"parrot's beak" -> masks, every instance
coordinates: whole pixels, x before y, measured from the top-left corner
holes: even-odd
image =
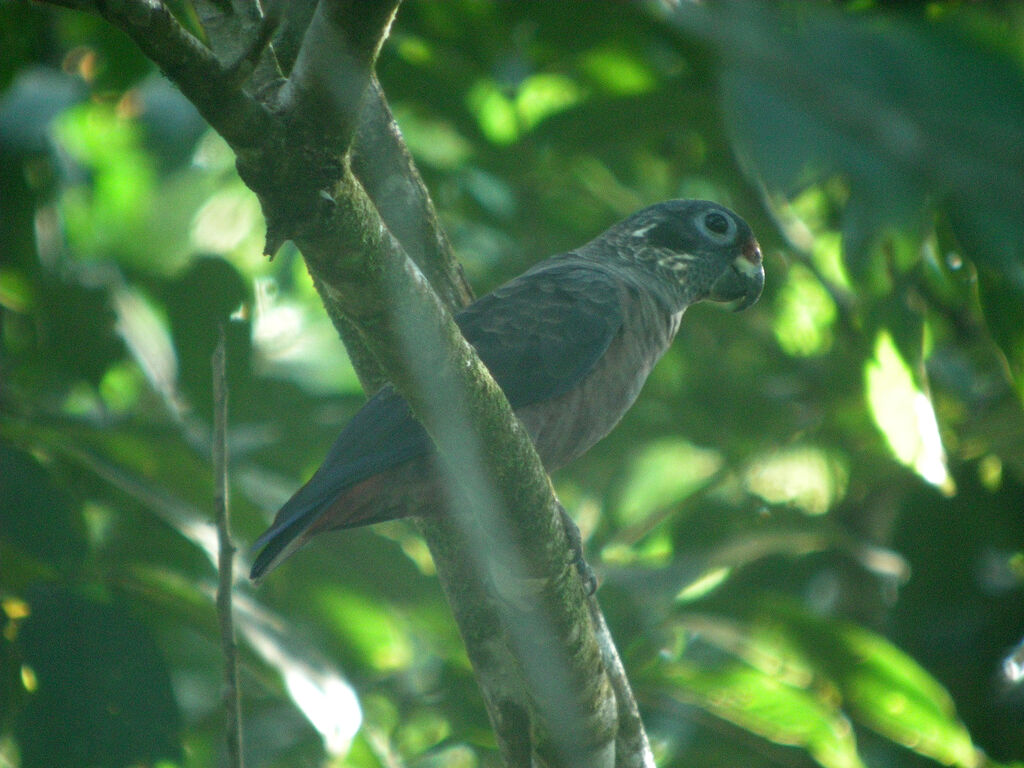
[[[727,303],[735,312],[745,309],[757,301],[763,289],[765,278],[760,247],[756,240],[752,239],[743,247],[740,255],[736,257],[712,286],[708,298],[713,301]]]

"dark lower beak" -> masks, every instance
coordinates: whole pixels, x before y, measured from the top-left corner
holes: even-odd
[[[752,239],[744,247],[741,253],[727,268],[712,286],[708,298],[713,301],[727,303],[731,303],[731,309],[738,311],[745,309],[755,303],[762,293],[765,278],[760,247],[756,241]]]

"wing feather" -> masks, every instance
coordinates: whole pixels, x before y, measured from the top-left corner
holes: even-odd
[[[618,285],[611,276],[588,264],[574,263],[569,256],[549,260],[484,297],[456,315],[456,321],[515,409],[563,395],[586,377],[606,351],[622,324]],[[345,488],[432,450],[430,439],[403,399],[389,386],[370,399],[344,428],[316,473],[279,511],[271,528],[257,540],[255,547],[265,547],[253,567],[254,578],[261,576],[293,550],[301,534]]]

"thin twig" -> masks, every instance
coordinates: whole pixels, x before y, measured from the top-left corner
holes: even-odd
[[[215,487],[214,492],[219,547],[218,558],[218,585],[216,601],[221,641],[225,662],[225,692],[226,741],[230,768],[243,768],[241,732],[240,698],[239,694],[237,650],[232,612],[233,560],[235,551],[230,535],[228,494],[227,411],[228,394],[226,380],[225,341],[225,329],[222,321],[218,330],[218,342],[212,355],[214,411],[214,428],[212,449]]]

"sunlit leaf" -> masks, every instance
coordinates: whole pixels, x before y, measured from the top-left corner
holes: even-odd
[[[476,117],[480,130],[489,141],[501,145],[512,143],[518,138],[520,131],[516,109],[512,100],[506,96],[495,82],[488,80],[481,80],[472,87],[467,95],[467,103]]]
[[[629,52],[617,47],[608,46],[588,51],[581,57],[580,67],[593,81],[609,92],[621,95],[635,95],[652,89],[656,84],[656,80],[646,62]]]
[[[516,98],[516,108],[523,126],[528,130],[547,117],[577,104],[584,96],[583,90],[575,81],[566,76],[552,73],[530,75],[520,86]]]
[[[845,462],[835,455],[814,446],[805,445],[787,448],[755,459],[744,473],[744,480],[749,490],[772,504],[791,504],[813,515],[823,514],[845,495],[848,471]]]
[[[809,356],[821,354],[828,350],[832,342],[832,326],[836,318],[836,306],[830,295],[806,267],[796,264],[789,269],[785,284],[776,297],[778,309],[774,321],[775,334],[780,345],[787,353],[797,356]]]
[[[119,287],[113,291],[111,299],[117,316],[117,329],[154,390],[162,396],[174,412],[182,407],[178,394],[178,364],[176,352],[166,322],[152,302],[141,291],[125,287]]]
[[[336,631],[352,649],[362,655],[369,666],[382,671],[404,668],[411,663],[413,650],[405,631],[397,622],[394,610],[362,595],[337,588],[323,591],[317,598],[323,609],[324,614]]]
[[[977,765],[978,753],[967,730],[957,717],[952,700],[946,690],[912,658],[881,636],[845,621],[825,620],[797,610],[780,608],[780,612],[791,625],[795,641],[802,637],[811,659],[831,677],[843,697],[844,707],[854,719],[909,749],[945,764],[971,768]]]
[[[362,713],[356,693],[331,662],[302,640],[282,630],[283,624],[280,618],[272,614],[251,600],[236,601],[239,632],[264,661],[278,671],[292,700],[322,737],[326,751],[330,754],[340,755],[347,752],[362,722]]]
[[[63,144],[74,158],[92,171],[92,184],[68,189],[63,201],[63,208],[69,235],[80,252],[95,257],[112,248],[122,255],[129,253],[131,240],[139,231],[150,211],[153,200],[155,177],[152,159],[141,150],[139,126],[135,121],[119,116],[111,105],[89,103],[64,113],[59,123],[59,135]]]
[[[455,169],[463,166],[472,154],[472,145],[451,122],[433,119],[408,105],[394,104],[392,108],[407,144],[417,161],[429,166],[447,169]]]
[[[634,524],[665,507],[676,504],[704,485],[720,468],[722,459],[716,451],[701,448],[683,440],[664,440],[649,445],[632,461],[630,473],[617,508],[618,516],[623,523]]]
[[[776,744],[803,748],[824,768],[860,768],[864,765],[858,753],[854,733],[850,723],[833,701],[812,688],[792,685],[771,672],[749,666],[737,661],[725,661],[712,667],[683,661],[666,664],[665,679],[673,684],[670,695],[703,708],[715,715]]]
[[[866,396],[874,420],[898,460],[918,473],[923,479],[950,494],[954,488],[953,481],[946,467],[946,459],[933,407],[927,396],[918,388],[911,370],[898,351],[888,331],[881,331],[876,338],[874,359],[865,365]]]

